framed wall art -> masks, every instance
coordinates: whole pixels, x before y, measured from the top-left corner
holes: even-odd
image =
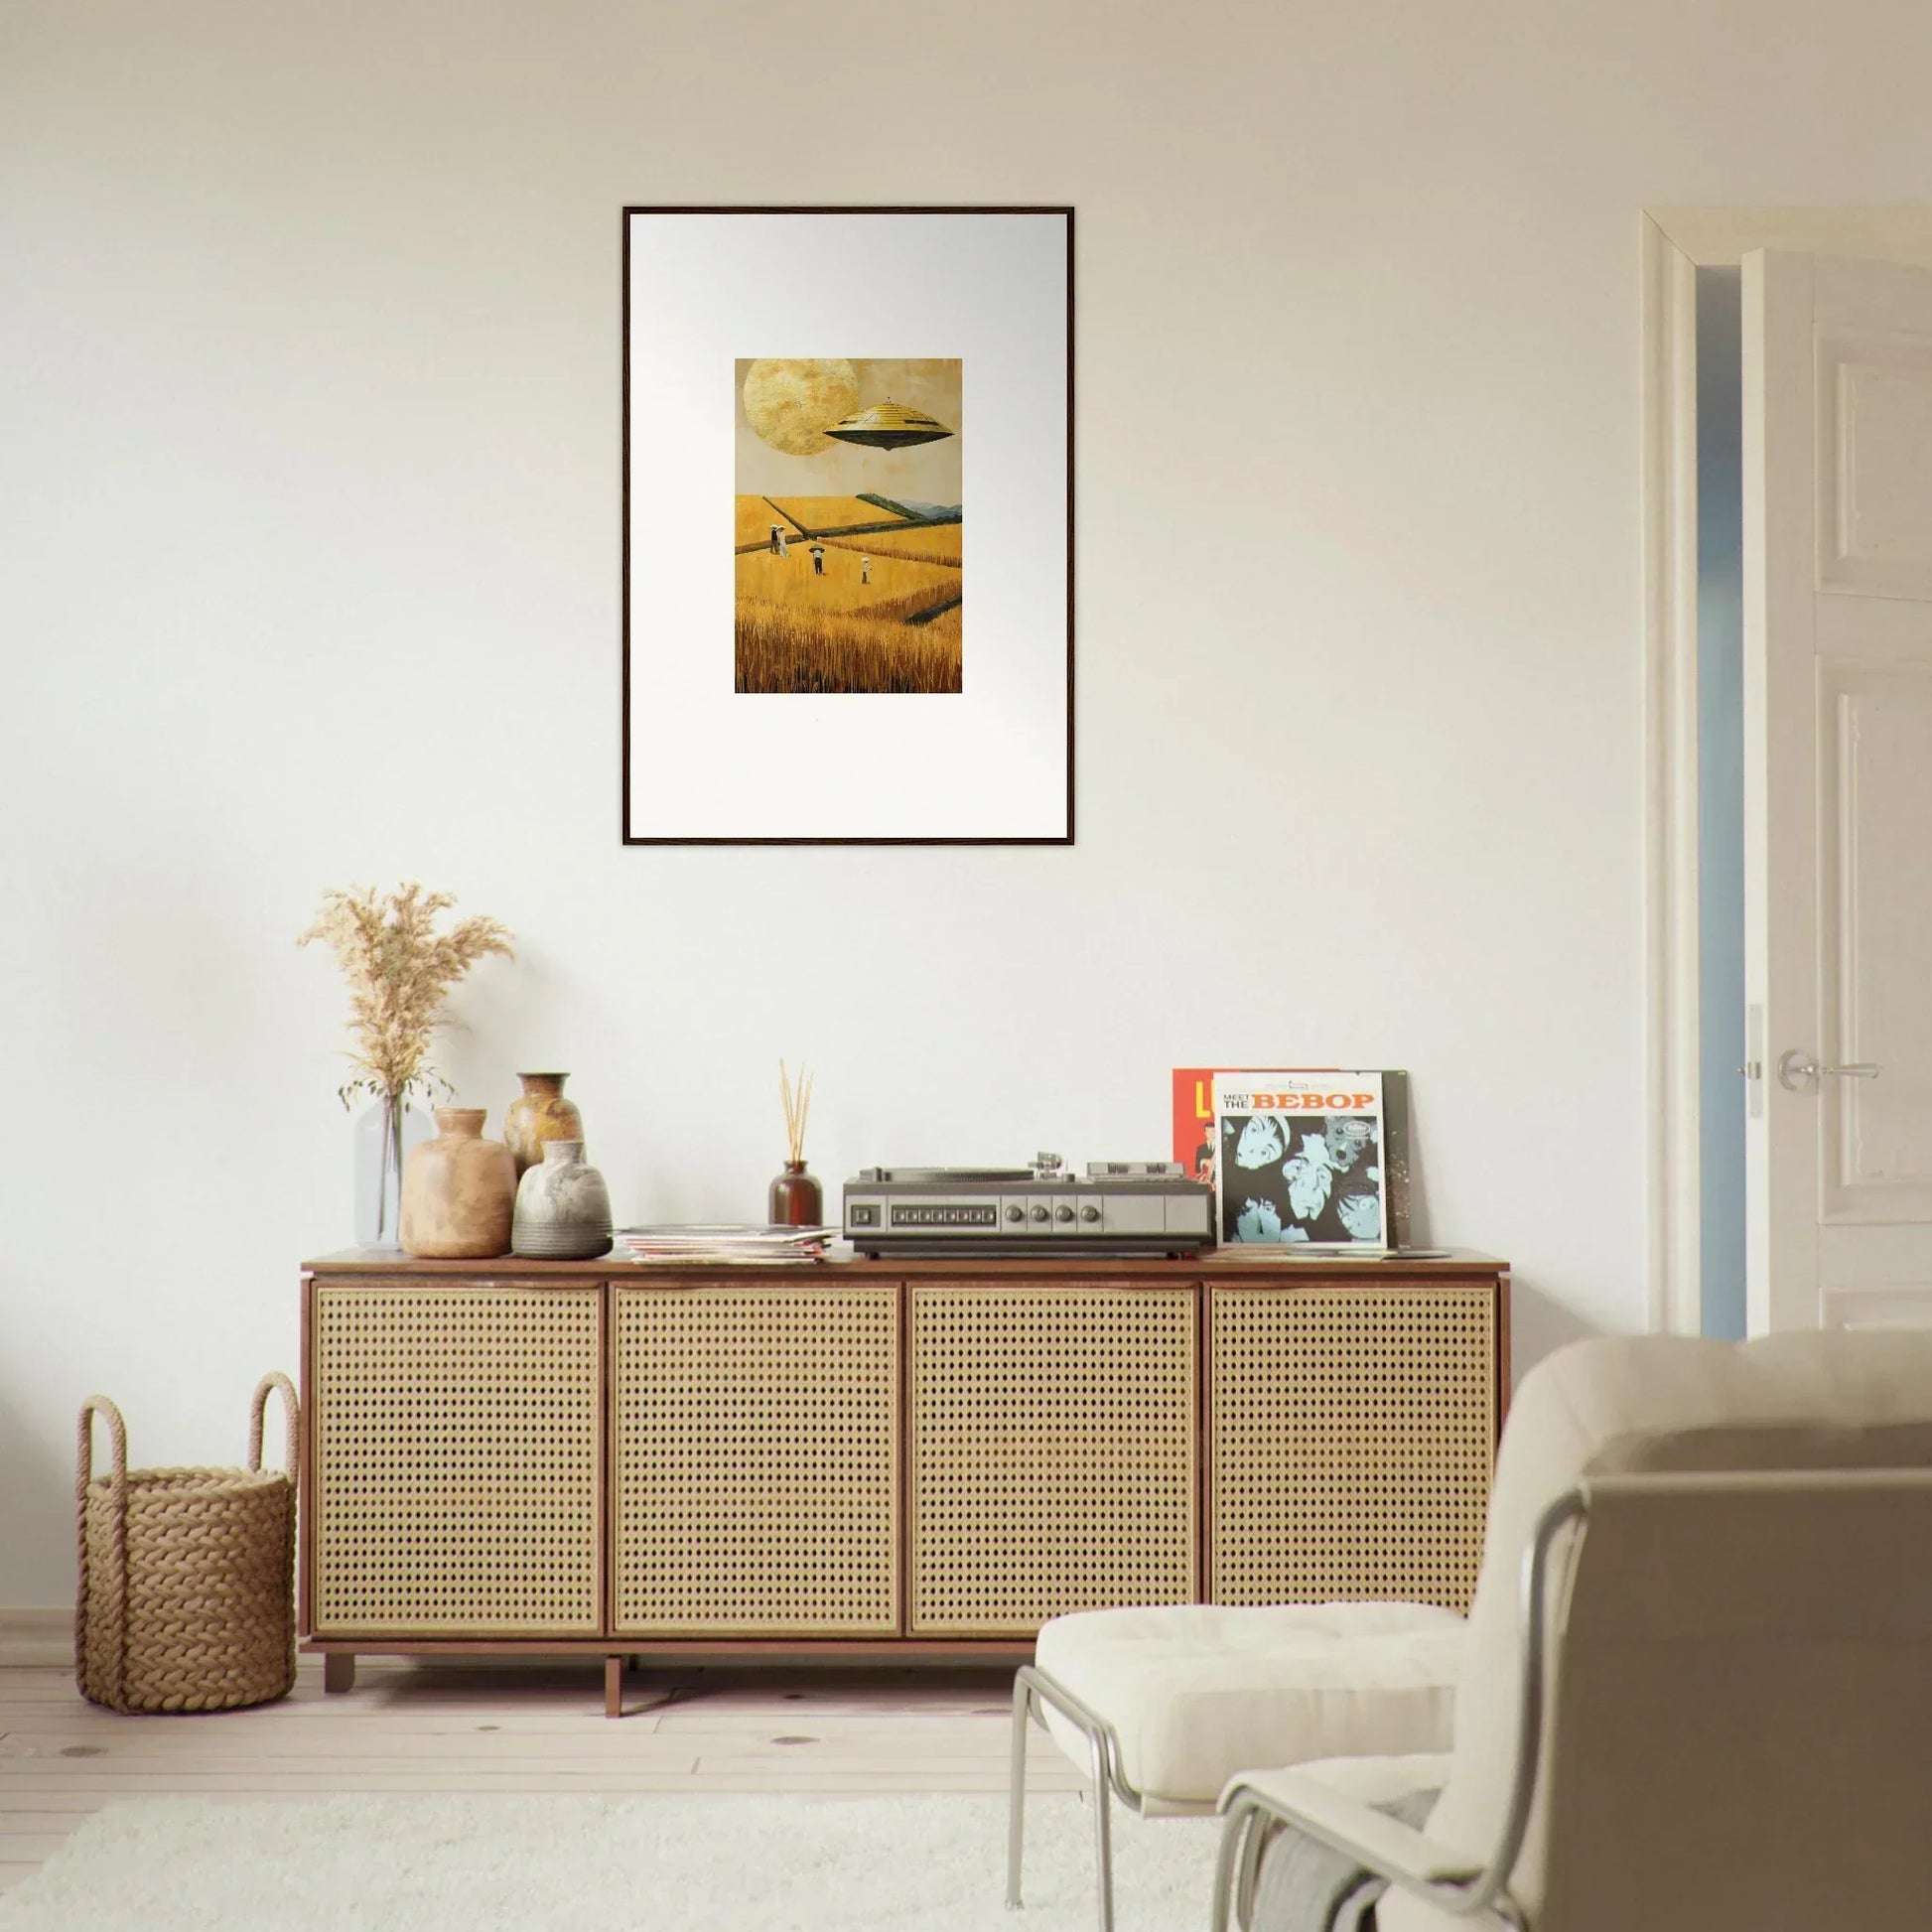
[[[622,835],[626,843],[1071,843],[1073,838],[1073,210],[1062,207],[636,207],[623,210]]]

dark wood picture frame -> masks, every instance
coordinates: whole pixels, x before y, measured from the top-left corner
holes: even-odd
[[[1074,207],[1060,205],[889,205],[764,206],[626,205],[621,211],[621,839],[626,846],[741,845],[762,846],[817,845],[903,846],[1071,845],[1075,843],[1075,353]],[[1001,836],[762,836],[637,835],[631,829],[631,217],[635,215],[1035,215],[1063,217],[1065,225],[1066,348],[1065,388],[1066,472],[1065,829],[1064,834]]]

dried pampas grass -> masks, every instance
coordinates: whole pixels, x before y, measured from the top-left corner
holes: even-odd
[[[433,1031],[444,1023],[447,994],[477,961],[493,954],[513,958],[512,934],[494,919],[472,915],[441,934],[434,929],[437,916],[455,904],[454,896],[406,883],[384,897],[371,888],[327,893],[315,923],[301,935],[298,945],[321,940],[333,949],[349,987],[352,1048],[347,1055],[357,1072],[339,1092],[345,1107],[355,1093],[398,1101],[412,1091],[449,1086],[426,1059]]]

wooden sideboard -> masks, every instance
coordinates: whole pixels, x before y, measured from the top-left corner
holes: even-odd
[[[1479,1562],[1493,1452],[1509,1388],[1507,1267],[1477,1254],[1395,1262],[1273,1262],[1213,1251],[1193,1261],[906,1261],[711,1269],[605,1262],[433,1262],[349,1252],[303,1270],[303,1470],[299,1578],[303,1648],[324,1653],[328,1688],[350,1688],[356,1654],[588,1653],[606,1658],[607,1709],[616,1710],[623,1660],[783,1652],[895,1660],[1024,1656],[1040,1621],[1069,1610],[1128,1603],[1400,1597],[1467,1607]]]

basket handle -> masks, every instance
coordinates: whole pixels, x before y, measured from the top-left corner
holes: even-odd
[[[247,1467],[251,1473],[261,1469],[266,1404],[270,1391],[278,1391],[282,1395],[286,1427],[285,1465],[291,1481],[299,1480],[300,1454],[299,1403],[295,1388],[287,1375],[272,1370],[259,1383],[252,1397]]]
[[[83,1682],[92,1578],[90,1572],[87,1529],[87,1498],[92,1479],[93,1419],[99,1414],[108,1424],[112,1458],[107,1492],[114,1522],[113,1575],[109,1580],[114,1593],[113,1617],[114,1649],[109,1700],[118,1707],[125,1697],[127,1624],[126,1610],[127,1565],[126,1559],[127,1455],[125,1423],[116,1405],[104,1395],[92,1395],[82,1403],[78,1417],[76,1474],[76,1507],[78,1552],[74,1654],[77,1675]]]
[[[108,1423],[112,1459],[110,1486],[118,1505],[125,1490],[127,1471],[127,1447],[124,1421],[116,1405],[104,1395],[92,1395],[81,1404],[78,1421],[76,1501],[83,1505],[92,1477],[92,1421],[97,1414]]]

